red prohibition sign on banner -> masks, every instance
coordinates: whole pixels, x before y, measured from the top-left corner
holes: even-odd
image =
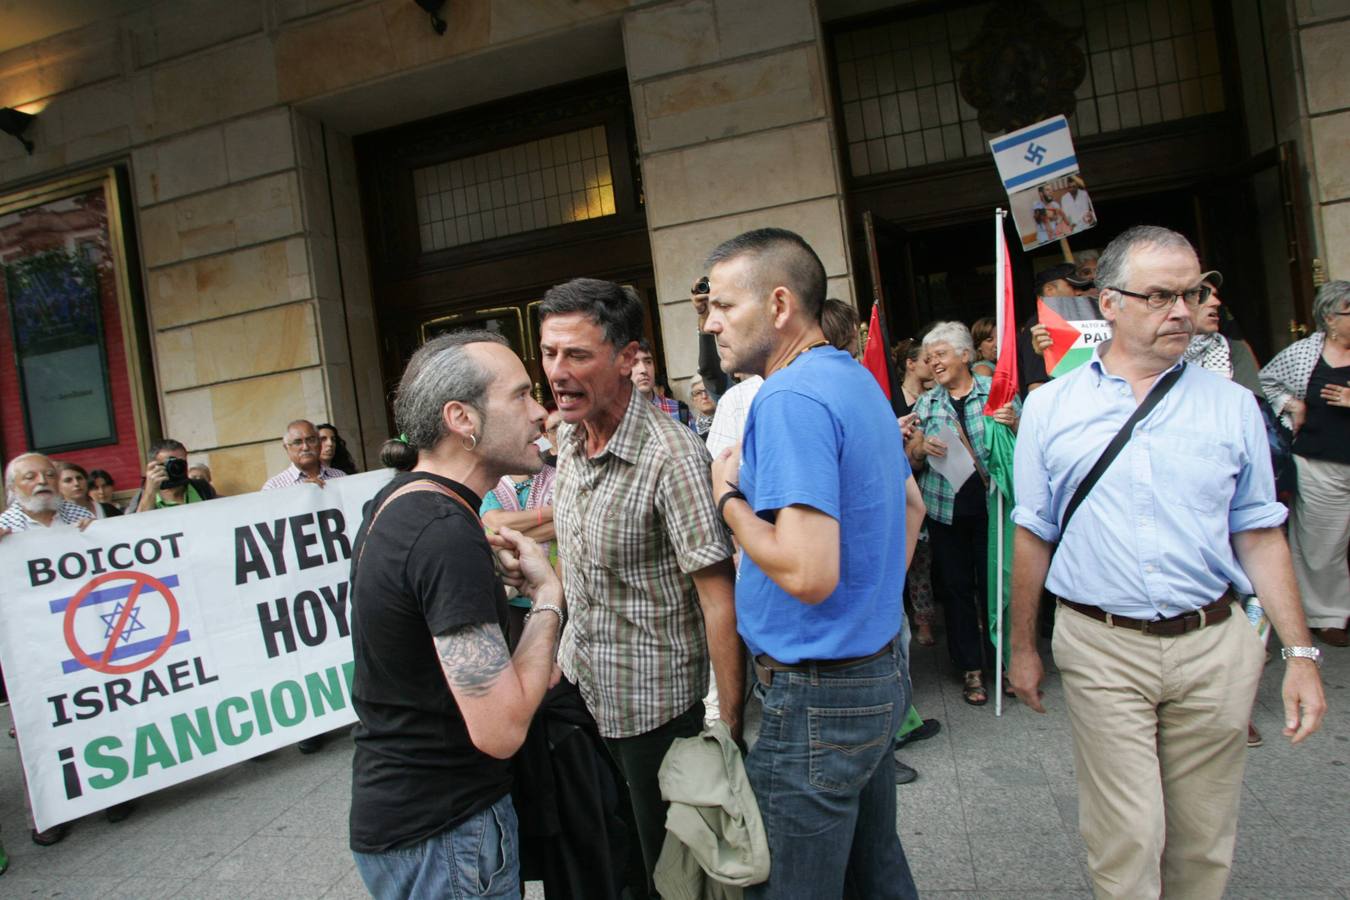
[[[177,601],[170,589],[158,579],[144,573],[127,570],[107,573],[96,577],[83,586],[72,598],[66,609],[63,626],[65,640],[75,659],[87,668],[106,674],[126,674],[148,667],[164,655],[173,644],[178,630],[179,612]],[[166,635],[149,656],[132,663],[116,664],[111,662],[112,654],[121,635],[126,627],[143,589],[148,587],[161,595],[169,609],[169,623]],[[81,647],[74,633],[75,617],[79,608],[95,590],[111,581],[130,580],[132,585],[117,622],[111,628],[109,640],[97,659]]]

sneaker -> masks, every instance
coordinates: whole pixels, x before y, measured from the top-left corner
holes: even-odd
[[[895,740],[894,749],[898,749],[911,743],[928,739],[941,732],[941,721],[934,719],[924,719],[920,726],[900,736]]]
[[[908,784],[916,780],[918,776],[917,770],[894,758],[895,776],[895,783],[898,785]]]
[[[325,744],[325,736],[318,736],[299,741],[296,746],[301,754],[313,754],[319,752]]]
[[[1263,746],[1263,739],[1261,735],[1254,725],[1249,722],[1247,733],[1247,747],[1252,748]]]

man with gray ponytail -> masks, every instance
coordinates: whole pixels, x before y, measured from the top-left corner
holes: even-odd
[[[354,546],[352,572],[353,699],[360,721],[356,728],[349,841],[362,877],[374,897],[442,896],[519,897],[517,819],[510,796],[510,761],[553,679],[554,661],[566,611],[560,583],[537,544],[507,527],[487,538],[477,515],[482,496],[505,474],[538,471],[542,462],[537,444],[546,412],[533,398],[524,365],[499,336],[479,331],[438,336],[415,353],[399,385],[394,406],[397,425],[418,455],[414,468],[398,474],[369,504]],[[505,597],[496,569],[534,603],[514,654],[507,648]]]

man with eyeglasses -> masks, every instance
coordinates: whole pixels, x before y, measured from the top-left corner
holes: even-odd
[[[284,488],[303,483],[311,483],[322,487],[327,480],[345,476],[344,472],[323,465],[319,457],[320,437],[313,423],[302,418],[288,424],[283,443],[291,464],[287,469],[269,479],[261,486],[264,491]]]
[[[1030,395],[1024,408],[1016,450],[1011,685],[1029,707],[1044,713],[1039,688],[1043,670],[1036,643],[1037,608],[1044,585],[1058,598],[1052,652],[1061,675],[1074,743],[1080,822],[1097,897],[1222,897],[1234,850],[1249,718],[1266,653],[1234,596],[1258,594],[1284,646],[1285,735],[1297,744],[1318,729],[1326,705],[1281,523],[1287,512],[1277,501],[1263,421],[1251,392],[1182,359],[1194,329],[1192,313],[1208,296],[1196,254],[1186,238],[1165,228],[1138,225],[1109,243],[1098,263],[1101,310],[1113,333],[1088,362]],[[1126,440],[1095,482],[1090,475],[1117,434]],[[1150,404],[1131,431],[1135,411]]]
[[[287,469],[270,478],[262,485],[261,490],[265,491],[286,488],[305,483],[315,484],[322,488],[327,480],[346,476],[344,472],[323,465],[320,458],[320,436],[314,424],[308,420],[298,419],[288,424],[283,440],[283,444],[291,464]],[[311,754],[319,751],[327,740],[328,735],[320,734],[297,742],[297,747],[302,754]]]

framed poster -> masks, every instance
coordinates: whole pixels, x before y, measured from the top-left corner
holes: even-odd
[[[0,425],[0,449],[6,459],[29,449],[112,472],[118,485],[135,483],[143,466],[141,453],[158,412],[147,400],[149,361],[144,351],[146,327],[143,306],[135,300],[139,286],[128,263],[130,238],[124,231],[125,174],[114,167],[0,196],[0,373],[0,401],[7,413]]]

